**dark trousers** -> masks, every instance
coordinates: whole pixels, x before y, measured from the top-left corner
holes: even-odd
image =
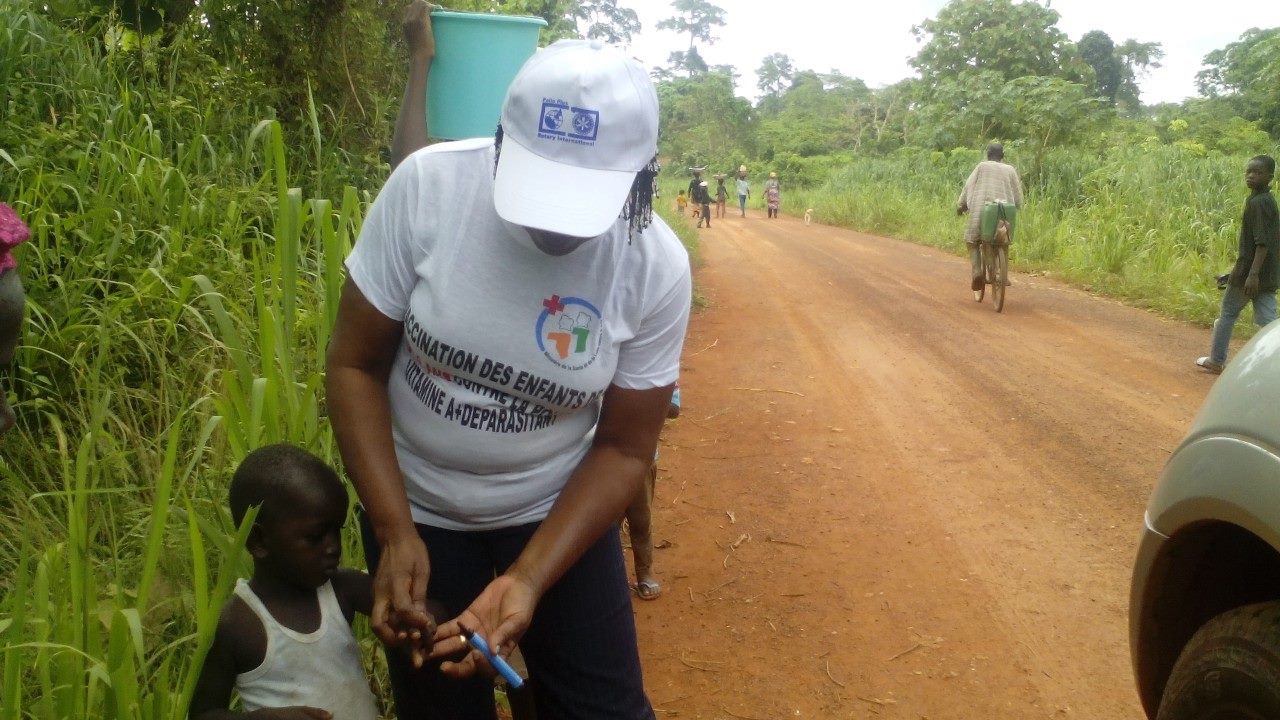
[[[630,594],[617,526],[604,534],[540,600],[529,628],[519,645],[529,671],[535,704],[540,720],[654,720],[655,715],[644,692]],[[427,547],[431,565],[427,596],[443,604],[451,614],[437,621],[450,620],[466,608],[494,577],[512,564],[537,528],[535,524],[490,531],[461,532],[420,525],[416,526]],[[460,680],[444,677],[435,666],[414,670],[406,653],[388,648],[387,661],[399,720],[494,720],[493,681],[480,677]],[[375,572],[381,549],[364,514],[360,514],[362,537],[369,569]]]

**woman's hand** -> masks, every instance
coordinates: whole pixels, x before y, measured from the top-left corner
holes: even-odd
[[[435,43],[430,18],[431,11],[436,7],[423,0],[413,0],[406,9],[402,21],[402,28],[408,47],[411,56],[429,59],[434,57],[435,51]]]
[[[430,659],[440,659],[456,654],[461,644],[458,640],[464,627],[478,634],[486,640],[493,652],[505,658],[510,655],[528,628],[538,597],[530,583],[514,575],[505,574],[495,578],[461,615],[437,628]],[[473,650],[460,660],[443,662],[440,667],[443,673],[452,677],[469,677],[481,668],[490,675],[494,672],[479,651]]]
[[[383,642],[389,645],[410,644],[415,667],[420,667],[425,657],[422,647],[428,643],[436,630],[433,619],[426,609],[426,590],[430,572],[430,565],[426,546],[416,534],[406,535],[384,543],[373,582],[373,605],[370,617],[372,629]]]

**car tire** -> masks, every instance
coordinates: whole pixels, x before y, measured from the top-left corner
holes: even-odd
[[[1280,717],[1280,602],[1268,602],[1234,609],[1212,619],[1199,629],[1184,648],[1175,664],[1164,692],[1156,720],[1269,720]]]

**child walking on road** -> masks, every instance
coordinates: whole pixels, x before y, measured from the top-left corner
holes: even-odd
[[[1228,348],[1234,325],[1244,307],[1252,301],[1255,324],[1262,327],[1275,320],[1277,315],[1276,295],[1278,270],[1280,266],[1280,223],[1276,202],[1269,187],[1275,173],[1275,161],[1271,156],[1259,155],[1250,160],[1246,168],[1245,179],[1251,193],[1245,203],[1240,230],[1238,258],[1228,279],[1218,319],[1214,322],[1210,354],[1197,360],[1196,365],[1213,374],[1221,373],[1226,363]]]
[[[711,227],[711,218],[710,209],[711,199],[707,182],[703,180],[692,189],[692,200],[699,208],[698,228],[703,227],[704,223],[707,228]]]

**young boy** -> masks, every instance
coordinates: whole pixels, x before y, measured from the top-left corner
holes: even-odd
[[[697,205],[698,211],[698,228],[704,227],[704,223],[707,228],[711,227],[710,220],[711,222],[710,206],[711,200],[709,192],[708,183],[704,180],[693,188],[692,200]]]
[[[349,496],[333,470],[313,454],[289,444],[276,444],[250,452],[233,474],[229,499],[233,518],[239,524],[252,506],[260,507],[246,544],[254,560],[254,575],[248,582],[240,580],[222,612],[211,648],[205,660],[188,715],[193,720],[215,720],[240,716],[229,709],[233,687],[239,693],[243,714],[276,720],[377,720],[378,714],[350,623],[355,612],[370,614],[372,601],[371,577],[361,571],[339,568],[340,532],[347,514]]]
[[[1214,324],[1210,354],[1197,360],[1196,365],[1213,374],[1221,373],[1225,365],[1233,326],[1244,307],[1252,301],[1255,323],[1261,328],[1276,319],[1277,274],[1280,269],[1280,223],[1276,202],[1269,188],[1275,172],[1275,160],[1269,156],[1259,154],[1248,162],[1245,175],[1246,184],[1252,191],[1245,204],[1239,238],[1239,255],[1228,280],[1222,301],[1220,315]]]
[[[683,216],[685,213],[688,206],[688,199],[683,190],[680,190],[676,198],[676,203],[678,214]]]

